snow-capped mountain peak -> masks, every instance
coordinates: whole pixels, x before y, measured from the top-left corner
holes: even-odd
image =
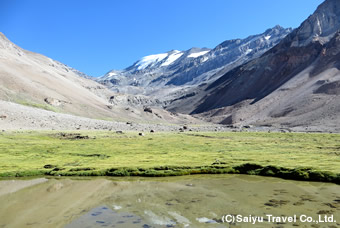
[[[166,53],[161,53],[163,54],[158,54],[146,56],[144,57],[135,64],[136,65],[138,70],[143,70],[161,61],[169,55]]]
[[[96,81],[111,87],[114,91],[138,94],[147,94],[154,93],[159,87],[161,90],[166,86],[172,87],[181,86],[188,86],[197,85],[220,76],[219,71],[228,71],[234,67],[261,55],[275,45],[284,37],[291,32],[291,29],[285,29],[280,26],[276,26],[266,30],[264,33],[250,36],[244,39],[235,39],[226,41],[220,44],[213,49],[203,48],[194,48],[184,51],[173,50],[165,53],[149,55],[142,58],[126,69],[119,71],[112,70]]]

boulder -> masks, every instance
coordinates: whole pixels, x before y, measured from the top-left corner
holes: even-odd
[[[146,112],[153,113],[152,109],[149,107],[144,107],[144,112]]]

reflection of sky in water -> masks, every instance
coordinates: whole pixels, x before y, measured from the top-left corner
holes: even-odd
[[[238,175],[211,175],[189,177],[163,178],[161,182],[156,179],[149,181],[140,180],[134,181],[114,181],[98,178],[85,180],[57,179],[51,179],[42,183],[20,190],[0,196],[0,227],[26,227],[29,223],[33,228],[57,227],[76,228],[99,227],[198,227],[255,227],[243,222],[238,222],[230,224],[222,223],[222,215],[229,214],[240,214],[244,216],[252,215],[259,216],[270,213],[276,216],[284,215],[303,214],[310,216],[316,216],[327,213],[334,214],[335,220],[340,221],[340,197],[339,185],[321,183],[289,181],[273,178]],[[0,182],[0,187],[12,184],[10,190],[19,188],[14,182]],[[271,222],[256,224],[260,227],[274,227],[278,225]],[[279,226],[290,227],[294,224],[291,223]],[[307,227],[300,222],[296,222],[298,226]],[[335,225],[340,228],[340,224],[330,223],[326,225]],[[21,183],[26,181],[18,181],[19,187]]]
[[[83,215],[79,218],[73,221],[69,224],[64,227],[67,228],[83,228],[102,227],[133,228],[137,227],[141,228],[174,227],[190,227],[191,222],[186,218],[175,212],[167,212],[172,218],[164,216],[160,216],[150,210],[144,211],[145,218],[142,218],[132,213],[120,212],[116,212],[105,206],[101,206],[91,210],[87,213]],[[206,218],[197,218],[197,221],[201,223],[217,223],[216,221]],[[113,209],[118,210],[122,207],[113,205]]]
[[[139,227],[147,228],[150,227],[154,227],[147,224],[143,221],[140,217],[130,213],[122,212],[116,212],[112,210],[105,206],[101,206],[93,209],[84,215],[65,226],[65,228],[77,228],[107,227],[132,227],[130,228]]]

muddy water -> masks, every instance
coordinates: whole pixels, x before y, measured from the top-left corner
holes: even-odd
[[[333,184],[291,181],[273,178],[239,175],[208,175],[204,176],[191,176],[154,179],[138,178],[106,179],[102,178],[80,179],[47,179],[0,181],[0,227],[82,227],[198,227],[340,227],[340,186]],[[274,220],[267,215],[285,217],[290,216],[291,221]],[[259,219],[254,225],[245,220],[255,219],[257,215]],[[317,221],[307,222],[300,221],[309,217]],[[325,217],[329,220],[333,218],[336,222],[323,222]],[[238,220],[232,221],[232,215],[237,216]],[[227,219],[227,223],[223,223],[223,219]]]

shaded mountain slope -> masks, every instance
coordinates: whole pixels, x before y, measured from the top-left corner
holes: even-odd
[[[195,113],[211,121],[228,124],[282,125],[292,127],[302,126],[307,128],[320,129],[337,129],[340,122],[340,104],[339,89],[340,81],[339,66],[340,62],[339,49],[339,43],[340,37],[338,32],[340,28],[340,1],[334,0],[327,0],[319,6],[315,12],[296,29],[286,37],[277,45],[259,57],[230,71],[214,82],[206,86],[195,96],[182,101],[169,108],[173,110]],[[184,108],[182,104],[190,104]]]

